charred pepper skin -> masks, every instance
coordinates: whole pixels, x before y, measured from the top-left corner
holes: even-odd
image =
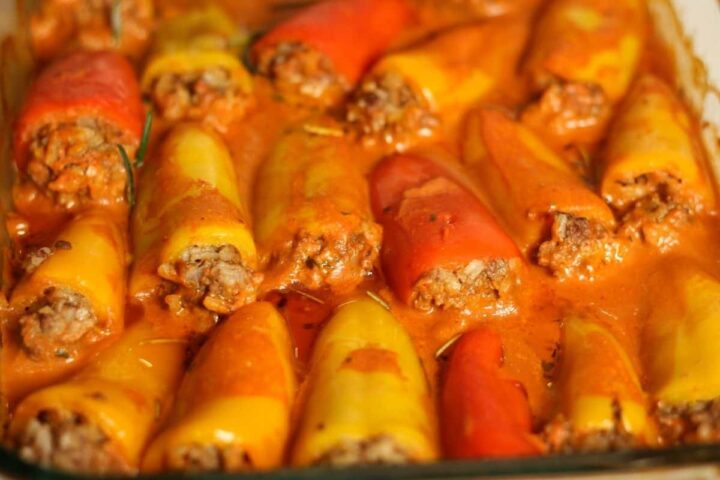
[[[431,403],[427,382],[410,338],[391,313],[375,301],[368,299],[353,301],[340,307],[317,339],[311,364],[306,402],[291,456],[293,465],[302,466],[314,464],[344,465],[370,463],[410,463],[430,461],[438,457],[435,425],[430,413]]]
[[[540,454],[542,450],[539,442],[532,434],[532,421],[529,403],[521,384],[506,377],[501,373],[502,347],[500,335],[488,329],[482,328],[465,333],[453,347],[440,395],[442,435],[445,452],[451,458],[520,457]]]

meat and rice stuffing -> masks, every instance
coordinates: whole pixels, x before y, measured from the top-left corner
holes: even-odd
[[[254,468],[252,460],[247,452],[240,446],[230,444],[226,445],[206,444],[190,444],[176,447],[168,453],[167,466],[169,470],[193,472],[229,472],[248,471]]]
[[[387,435],[378,435],[363,440],[347,439],[334,447],[314,463],[318,465],[326,465],[334,467],[344,467],[356,465],[393,465],[410,463],[410,457],[393,438]]]
[[[401,75],[393,72],[386,72],[377,76],[373,76],[365,80],[357,89],[347,106],[346,119],[367,140],[401,145],[409,138],[416,136],[429,136],[439,123],[438,119],[430,110],[427,100],[403,79]]]
[[[127,134],[105,122],[88,117],[81,117],[74,121],[46,124],[38,128],[32,135],[29,147],[29,158],[27,168],[27,174],[38,187],[49,192],[60,205],[70,209],[80,206],[90,201],[121,201],[124,197],[127,178],[127,170],[118,151],[118,144],[123,145],[131,158],[135,152],[135,143]]]
[[[581,279],[591,279],[601,266],[621,261],[624,255],[625,247],[606,227],[589,219],[564,213],[554,214],[550,238],[539,245],[537,256],[538,264],[549,269],[559,278],[566,278],[573,277]]]
[[[101,327],[90,302],[86,297],[68,288],[61,288],[49,287],[43,291],[42,296],[25,308],[19,319],[20,330],[24,347],[34,357],[43,358],[51,356],[66,357],[72,357],[73,349],[83,338],[94,330]]]
[[[674,445],[700,443],[714,443],[720,441],[720,399],[704,401],[698,401],[683,405],[669,405],[659,401],[655,408],[654,415],[658,423],[661,437],[666,445]]]
[[[183,250],[174,263],[165,263],[159,266],[158,272],[162,277],[178,284],[185,288],[191,300],[196,301],[212,311],[226,314],[239,306],[254,301],[256,297],[256,288],[259,281],[258,275],[244,263],[242,257],[235,246],[226,244],[218,246],[203,246],[193,245]]]
[[[102,474],[112,472],[121,472],[125,470],[125,464],[120,455],[111,448],[109,437],[96,425],[80,414],[63,409],[41,410],[34,418],[30,419],[12,441],[19,452],[20,457],[27,462],[71,472],[80,472],[84,474]]]

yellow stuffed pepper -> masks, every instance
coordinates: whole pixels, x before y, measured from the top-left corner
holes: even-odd
[[[238,471],[273,468],[281,465],[290,427],[290,412],[296,388],[296,382],[292,362],[292,348],[285,322],[271,304],[262,302],[248,305],[231,316],[215,329],[193,361],[181,385],[168,427],[153,441],[144,458],[143,471],[154,472],[166,470],[183,471]]]
[[[171,305],[180,306],[185,302],[198,303],[210,311],[225,314],[255,300],[259,278],[257,272],[257,257],[246,205],[238,190],[233,162],[221,138],[206,128],[189,124],[176,127],[166,138],[158,155],[149,160],[141,178],[137,205],[133,218],[133,236],[136,260],[130,283],[130,295],[140,301],[159,294]],[[171,284],[169,288],[161,282],[161,278]]]
[[[51,383],[76,370],[97,350],[119,334],[123,330],[127,255],[126,239],[122,225],[118,225],[104,212],[88,212],[71,219],[53,243],[29,252],[24,262],[25,274],[12,293],[8,318],[3,321],[2,379],[4,395],[11,401],[22,397],[30,391]]]
[[[309,373],[306,400],[292,454],[292,463],[299,466],[315,464],[339,465],[406,463],[430,461],[438,457],[436,430],[430,410],[432,403],[425,376],[410,338],[391,313],[378,303],[369,299],[355,301],[341,306],[317,339]]]
[[[523,114],[523,120],[554,146],[595,143],[602,137],[612,112],[612,106],[624,96],[634,75],[645,44],[648,26],[644,0],[552,0],[540,16],[524,66],[533,90],[541,95],[538,101],[532,103]]]
[[[467,108],[513,82],[516,65],[527,38],[528,22],[523,19],[459,26],[409,49],[389,54],[380,60],[357,88],[347,108],[347,119],[367,141],[388,143],[398,148],[407,147],[420,137],[430,136],[439,124],[441,117],[450,120],[461,115]]]
[[[367,182],[352,160],[348,143],[344,139],[313,135],[297,128],[280,139],[274,151],[261,167],[256,180],[254,214],[256,239],[265,267],[267,288],[285,288],[294,284],[310,290],[329,288],[338,292],[351,290],[372,273],[377,264],[381,239],[381,228],[373,221],[369,203]]]
[[[190,120],[203,120],[210,125],[223,131],[231,119],[241,116],[248,107],[253,82],[239,59],[239,48],[244,40],[231,19],[215,6],[203,9],[191,11],[165,21],[157,29],[151,55],[142,76],[141,85],[144,95],[150,98],[159,115],[169,121]]]
[[[545,427],[545,436],[549,451],[567,453],[587,451],[605,451],[626,449],[635,446],[642,446],[652,442],[654,429],[649,419],[646,398],[641,386],[636,369],[624,346],[608,328],[595,320],[583,317],[571,316],[564,321],[564,338],[559,376],[556,380],[559,396],[559,415]]]
[[[717,343],[720,339],[720,280],[689,261],[675,261],[663,270],[651,290],[652,303],[643,337],[644,356],[650,395],[657,403],[656,413],[664,442],[668,444],[704,442],[717,442],[720,438],[720,420],[717,413],[720,409],[720,375],[717,368],[720,358]]]
[[[601,191],[604,198],[623,218],[627,233],[662,247],[673,243],[672,227],[686,222],[688,218],[711,206],[713,199],[712,188],[706,171],[702,163],[703,155],[695,129],[688,113],[669,85],[655,76],[645,75],[638,79],[612,126],[602,161]]]
[[[118,342],[103,352],[74,377],[67,381],[35,392],[22,401],[14,412],[8,432],[8,441],[25,461],[62,470],[95,475],[114,473],[131,474],[137,471],[142,450],[149,439],[159,428],[168,413],[174,391],[181,378],[187,346],[183,336],[170,333],[160,325],[143,319],[128,329]],[[154,312],[153,316],[160,316],[163,312]]]

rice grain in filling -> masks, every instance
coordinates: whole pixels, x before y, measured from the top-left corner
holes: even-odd
[[[706,443],[714,443],[720,441],[720,398],[706,401],[698,401],[680,405],[672,405],[658,402],[653,413],[660,428],[660,435],[664,444],[669,446],[683,444]]]
[[[96,425],[80,414],[63,409],[41,410],[34,419],[30,420],[16,438],[12,439],[22,459],[28,462],[67,471],[88,474],[131,473],[119,454],[113,450],[109,437]]]
[[[281,42],[272,47],[261,51],[257,60],[258,71],[272,81],[279,93],[292,102],[317,106],[330,106],[336,104],[345,94],[349,87],[344,79],[336,72],[332,62],[326,55],[302,43],[296,42]]]
[[[158,272],[161,277],[176,283],[187,289],[191,298],[201,304],[209,310],[220,313],[228,313],[243,305],[254,301],[256,297],[256,288],[259,281],[258,275],[246,265],[236,247],[228,244],[219,246],[203,246],[193,245],[183,250],[174,263],[164,263],[158,268]]]
[[[87,335],[98,328],[98,320],[88,299],[84,296],[70,289],[49,287],[43,293],[35,302],[25,308],[19,319],[20,331],[24,348],[34,357],[43,358],[54,356],[65,357],[71,356],[75,346]]]
[[[134,154],[135,146],[127,134],[104,122],[90,118],[80,118],[73,122],[66,122],[47,124],[35,131],[30,142],[27,175],[33,183],[50,194],[57,203],[68,209],[76,208],[90,202],[107,203],[124,199],[127,172],[118,151],[117,144],[122,144],[131,158]]]

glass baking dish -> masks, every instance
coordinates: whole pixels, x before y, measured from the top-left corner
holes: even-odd
[[[502,460],[444,461],[423,465],[358,467],[343,469],[322,468],[294,469],[287,468],[263,473],[241,474],[186,474],[181,476],[196,479],[321,479],[325,480],[376,479],[471,479],[483,477],[531,477],[554,478],[583,475],[599,478],[720,478],[720,468],[713,466],[720,463],[720,444],[596,454],[585,454]],[[674,52],[679,84],[687,102],[701,119],[703,138],[717,185],[720,174],[720,59],[717,54],[720,43],[720,4],[715,0],[647,0],[660,37]],[[32,0],[0,0],[0,38],[5,37],[0,47],[0,104],[3,108],[0,121],[0,225],[5,225],[5,214],[9,210],[12,173],[10,158],[10,131],[13,113],[21,102],[31,69],[32,61],[26,47],[23,13],[32,7]],[[83,477],[43,469],[23,462],[12,452],[0,448],[0,478],[74,479]],[[0,255],[7,255],[7,233],[0,227]],[[179,474],[165,474],[152,477],[143,475],[139,478],[176,478]],[[5,293],[6,286],[4,270],[0,282],[0,290]],[[0,412],[4,421],[6,413],[3,408]]]

